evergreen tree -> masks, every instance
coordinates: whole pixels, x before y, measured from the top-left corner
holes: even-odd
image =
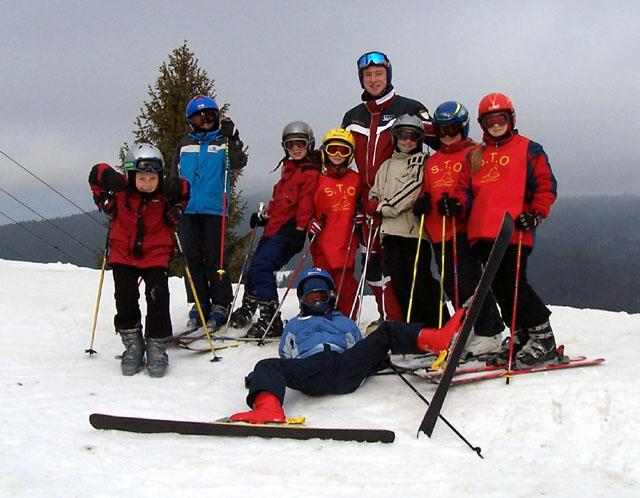
[[[178,143],[190,130],[185,114],[185,107],[189,100],[197,95],[206,95],[216,98],[214,82],[200,66],[198,60],[185,42],[169,55],[169,60],[161,65],[159,69],[160,74],[153,87],[148,87],[148,99],[143,104],[135,121],[134,137],[136,142],[149,142],[155,144],[161,151],[165,160],[165,174],[169,171]],[[236,186],[242,171],[230,171],[230,190],[228,194],[229,216],[227,222],[225,241],[225,259],[233,281],[238,277],[242,261],[244,248],[248,240],[248,234],[241,236],[235,233],[235,229],[241,223],[246,205],[241,199],[241,191]],[[171,267],[171,275],[182,275],[181,262],[173,261]],[[120,160],[122,165],[128,146],[126,142],[120,151]],[[220,106],[221,117],[229,109],[229,103]]]

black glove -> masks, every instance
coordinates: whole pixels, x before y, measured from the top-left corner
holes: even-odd
[[[540,223],[540,218],[538,214],[534,212],[523,212],[518,215],[515,221],[515,225],[518,230],[523,231],[529,231],[537,227]]]
[[[165,212],[165,218],[167,222],[174,230],[178,228],[181,219],[183,215],[184,207],[180,204],[169,205],[168,203]]]
[[[255,228],[256,226],[261,227],[262,227],[266,226],[268,221],[268,217],[266,216],[261,212],[253,212],[250,218],[250,228]]]
[[[226,139],[236,138],[238,134],[238,131],[233,122],[230,118],[223,118],[220,125],[220,131],[223,137],[228,138]]]
[[[306,231],[297,229],[291,226],[283,226],[278,233],[285,236],[287,239],[287,247],[293,252],[298,253],[303,249],[305,242]]]
[[[99,210],[104,213],[111,218],[115,217],[117,211],[117,207],[115,199],[112,194],[104,191],[101,195],[97,196],[94,195],[94,200]]]
[[[422,215],[426,216],[430,213],[431,209],[431,197],[427,192],[425,194],[417,198],[414,203],[412,210],[413,214],[419,219]]]
[[[459,200],[455,197],[450,197],[444,194],[437,202],[438,209],[438,213],[447,217],[455,217],[459,215],[462,211],[462,205]]]

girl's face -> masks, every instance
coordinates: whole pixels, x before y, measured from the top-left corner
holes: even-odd
[[[447,146],[451,145],[457,142],[462,140],[462,133],[458,133],[458,134],[454,136],[446,135],[448,136],[439,137],[441,143]]]
[[[135,175],[135,185],[137,190],[143,193],[151,193],[155,191],[158,187],[159,181],[159,174],[151,172],[137,172]]]
[[[294,161],[298,161],[302,159],[307,155],[308,151],[308,143],[306,139],[299,139],[293,138],[285,141],[284,144],[286,150],[288,154]]]
[[[482,121],[483,126],[485,127],[487,131],[492,137],[497,138],[501,137],[507,133],[509,128],[509,124],[510,120],[508,114],[501,112],[493,113],[483,116]]]

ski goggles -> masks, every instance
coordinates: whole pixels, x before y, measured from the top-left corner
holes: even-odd
[[[124,167],[125,171],[148,172],[157,173],[161,173],[163,170],[163,163],[158,159],[139,159],[135,161],[129,161],[124,163]]]
[[[482,117],[482,123],[484,127],[489,128],[496,126],[506,126],[509,122],[509,115],[504,112],[494,113],[488,114]]]
[[[325,304],[329,302],[329,295],[326,291],[322,290],[312,290],[314,291],[307,292],[304,297],[304,303],[308,306],[312,307]]]
[[[449,125],[433,125],[434,134],[439,138],[443,138],[449,136],[454,137],[461,133],[462,129],[460,125],[454,124]]]
[[[387,57],[384,53],[380,52],[369,52],[362,55],[357,61],[358,69],[362,70],[372,65],[381,65],[386,67],[389,65],[389,61]]]
[[[352,148],[346,144],[333,142],[335,143],[330,143],[325,145],[324,149],[327,155],[334,157],[339,157],[344,158],[349,157],[352,153]]]
[[[421,135],[418,131],[411,129],[400,129],[395,132],[396,139],[400,141],[406,141],[404,140],[410,141],[417,142],[421,139]]]
[[[218,112],[214,109],[207,109],[195,113],[190,116],[189,120],[191,124],[197,127],[201,126],[205,124],[211,124],[216,122],[218,118]]]
[[[309,141],[303,138],[294,138],[285,140],[283,146],[287,151],[296,150],[306,149],[308,147]]]

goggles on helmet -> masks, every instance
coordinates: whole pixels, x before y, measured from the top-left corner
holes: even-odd
[[[319,305],[323,305],[329,302],[329,295],[326,291],[322,290],[312,290],[314,291],[307,292],[304,296],[304,303],[310,307],[314,307]]]
[[[454,137],[461,133],[462,133],[462,127],[457,124],[453,124],[449,125],[433,125],[433,129],[435,134],[438,138],[443,138],[447,136]]]
[[[407,140],[415,142],[419,142],[421,135],[418,131],[411,129],[398,129],[395,134],[398,140]]]
[[[506,126],[509,122],[509,115],[504,112],[500,112],[496,113],[492,113],[488,114],[482,117],[482,123],[484,127],[489,128],[496,126]]]
[[[284,148],[289,151],[297,149],[307,149],[309,142],[306,138],[292,138],[284,140]]]
[[[189,120],[191,124],[197,127],[201,126],[205,124],[210,124],[215,123],[218,118],[218,112],[214,109],[207,109],[195,113],[190,116]]]
[[[363,70],[371,65],[377,65],[388,66],[389,62],[386,55],[380,52],[370,52],[363,55],[358,59],[357,64],[359,70]]]
[[[124,167],[125,171],[148,172],[157,173],[161,173],[163,170],[163,163],[158,159],[153,158],[149,159],[142,158],[135,161],[124,162]]]
[[[334,157],[339,157],[344,158],[349,157],[352,153],[352,148],[348,145],[341,143],[337,142],[333,142],[325,145],[324,149],[327,155]]]

